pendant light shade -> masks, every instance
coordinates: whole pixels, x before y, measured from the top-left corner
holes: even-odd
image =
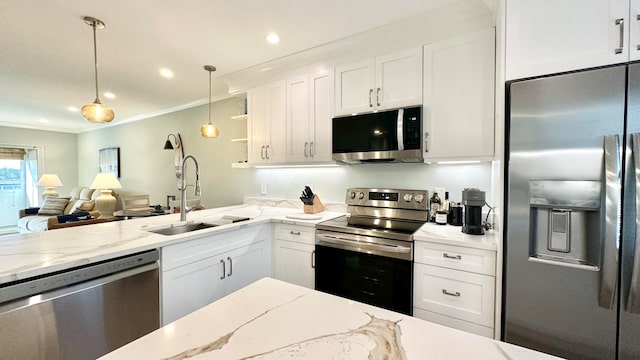
[[[211,73],[217,69],[211,65],[204,65],[204,69],[209,72],[209,109],[208,124],[202,125],[200,131],[202,136],[206,138],[215,138],[219,136],[219,130],[216,126],[211,123],[211,94],[212,90],[211,81]]]
[[[93,28],[94,57],[95,79],[95,90],[96,96],[94,102],[84,105],[81,110],[81,115],[87,120],[94,123],[106,123],[111,122],[114,118],[114,113],[112,109],[101,103],[98,94],[98,73],[97,56],[96,33],[96,29],[101,29],[105,27],[105,23],[100,20],[92,17],[84,17],[84,22]]]

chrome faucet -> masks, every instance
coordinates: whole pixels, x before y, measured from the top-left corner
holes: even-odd
[[[180,210],[180,221],[186,221],[186,213],[193,209],[187,209],[186,188],[187,186],[185,182],[186,175],[185,168],[186,163],[187,159],[191,158],[195,164],[196,168],[196,178],[194,196],[201,196],[201,190],[199,176],[199,167],[197,159],[192,155],[188,155],[183,158],[181,166],[182,175],[181,178],[181,185],[179,189],[180,193],[180,199],[181,203]]]

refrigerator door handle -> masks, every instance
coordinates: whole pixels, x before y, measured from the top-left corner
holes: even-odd
[[[598,304],[601,307],[608,309],[613,309],[617,283],[618,269],[618,241],[620,233],[620,213],[621,191],[620,187],[621,177],[621,154],[620,139],[619,135],[609,135],[604,137],[605,193],[605,204],[604,208],[605,214],[605,227],[603,243],[603,255]]]
[[[633,263],[630,287],[626,305],[627,312],[639,314],[640,312],[640,283],[640,248],[638,240],[638,235],[640,235],[640,191],[638,188],[640,185],[640,134],[636,133],[631,135],[634,166],[635,175],[634,176],[636,191],[635,197],[636,205],[636,216],[635,221],[636,227],[634,243],[635,247],[633,258]]]

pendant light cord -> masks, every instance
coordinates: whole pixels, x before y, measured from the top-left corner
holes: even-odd
[[[98,94],[98,70],[97,55],[96,34],[96,27],[97,25],[95,19],[92,24],[93,31],[94,53],[94,58],[95,80],[95,86],[96,98],[95,103],[100,103],[99,97]]]
[[[209,71],[209,105],[208,110],[209,108],[208,124],[211,125],[211,95],[212,91],[211,80],[211,70],[207,70]]]

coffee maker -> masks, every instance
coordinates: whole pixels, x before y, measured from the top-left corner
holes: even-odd
[[[474,235],[483,235],[484,231],[482,217],[482,208],[486,203],[485,196],[485,192],[475,188],[465,188],[462,192],[462,203],[464,206],[464,218],[462,232]]]

